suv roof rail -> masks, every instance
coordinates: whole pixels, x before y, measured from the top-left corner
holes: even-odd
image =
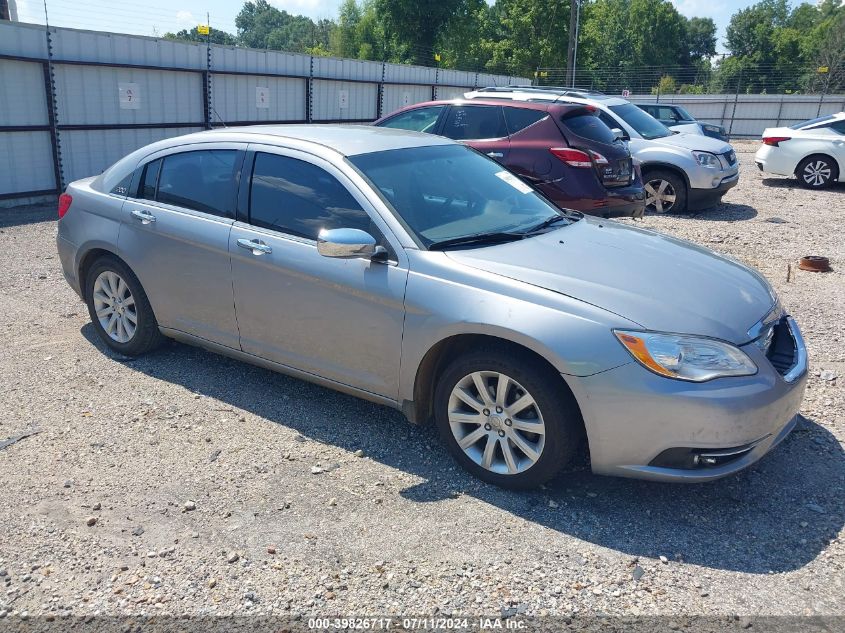
[[[483,93],[487,92],[494,93],[529,92],[535,92],[541,94],[560,96],[569,96],[581,98],[600,97],[608,96],[603,93],[596,91],[585,89],[584,90],[557,86],[508,85],[510,86],[494,86],[481,88],[477,88],[475,92]]]

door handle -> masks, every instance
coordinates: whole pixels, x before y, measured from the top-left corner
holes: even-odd
[[[272,254],[272,248],[264,243],[257,240],[249,240],[241,238],[237,240],[238,246],[252,251],[253,255]]]
[[[502,158],[504,153],[492,151],[487,153],[487,156],[494,158]]]
[[[147,211],[135,209],[131,211],[131,215],[135,218],[140,220],[144,225],[156,222],[156,217]]]

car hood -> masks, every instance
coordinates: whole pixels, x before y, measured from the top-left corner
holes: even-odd
[[[690,243],[647,230],[630,227],[613,221],[584,218],[576,223],[524,240],[474,249],[445,251],[448,256],[461,264],[557,292],[602,308],[641,325],[644,329],[709,336],[740,344],[749,342],[748,330],[769,312],[776,300],[770,286],[759,273],[737,262]]]
[[[668,126],[670,130],[676,131],[681,133],[699,135],[703,134],[701,126],[697,123],[691,122],[687,122],[689,123],[684,123],[673,125]]]
[[[700,134],[691,134],[680,132],[680,133],[652,140],[651,143],[656,143],[693,150],[710,152],[716,154],[722,154],[731,151],[732,148],[730,144],[720,140]]]

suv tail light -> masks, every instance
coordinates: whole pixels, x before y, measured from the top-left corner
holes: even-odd
[[[588,153],[580,150],[569,148],[551,148],[550,150],[553,155],[567,164],[573,167],[588,168],[593,166],[592,159],[599,165],[604,165],[608,164],[607,158],[600,154],[591,150]]]
[[[762,140],[763,144],[778,147],[780,142],[791,140],[791,137],[763,137]]]
[[[69,209],[72,203],[72,195],[64,193],[59,196],[58,203],[58,217],[59,219],[63,218]]]

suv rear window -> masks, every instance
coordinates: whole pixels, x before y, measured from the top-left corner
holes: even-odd
[[[510,107],[505,107],[504,112],[506,123],[510,134],[514,134],[545,118],[548,113],[544,111],[524,108]]]
[[[614,143],[615,139],[614,135],[610,128],[597,116],[585,114],[575,116],[563,117],[562,122],[565,128],[569,129],[575,135],[601,143],[606,144],[610,144]]]

